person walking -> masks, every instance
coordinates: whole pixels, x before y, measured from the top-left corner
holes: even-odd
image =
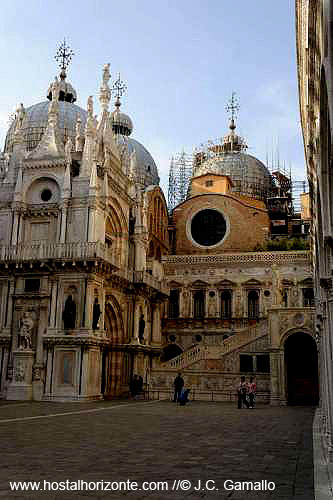
[[[248,385],[245,380],[245,376],[242,376],[239,383],[237,390],[238,396],[238,409],[242,409],[243,404],[248,408],[249,408],[249,404],[246,398],[248,391]]]
[[[183,388],[184,386],[184,381],[182,377],[180,371],[174,381],[174,402],[178,402]]]
[[[254,407],[254,401],[256,393],[256,384],[254,380],[254,377],[251,376],[249,381],[248,388],[249,404],[249,408],[253,409]]]

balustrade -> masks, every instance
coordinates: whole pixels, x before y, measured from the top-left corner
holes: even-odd
[[[106,261],[114,264],[115,259],[110,249],[108,249],[102,242],[82,242],[60,243],[53,243],[39,242],[41,243],[24,244],[5,246],[0,246],[0,261],[8,262],[17,261],[29,261],[55,259],[82,260],[94,258],[106,260]]]

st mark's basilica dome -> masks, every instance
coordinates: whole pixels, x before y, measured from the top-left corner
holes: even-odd
[[[118,96],[115,103],[115,109],[110,115],[110,119],[112,123],[112,127],[116,140],[120,147],[126,146],[130,155],[135,151],[136,161],[137,176],[145,186],[152,185],[158,185],[160,181],[156,164],[148,150],[139,142],[130,136],[133,130],[133,123],[129,116],[120,111],[120,103]],[[65,145],[69,137],[75,144],[76,124],[79,117],[81,121],[81,130],[83,133],[87,118],[87,111],[79,106],[74,104],[77,98],[76,92],[72,85],[66,81],[66,74],[64,70],[60,74],[59,110],[58,117],[58,127],[60,138]],[[47,100],[33,105],[24,110],[24,118],[22,126],[24,141],[24,146],[27,152],[31,151],[36,148],[42,137],[46,129],[48,118],[49,100],[51,100],[51,84],[47,92]],[[5,141],[4,153],[11,153],[13,149],[14,134],[20,114],[18,109],[16,117],[12,122],[7,133]]]

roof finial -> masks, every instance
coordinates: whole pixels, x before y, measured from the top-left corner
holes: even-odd
[[[74,54],[74,53],[68,45],[66,45],[66,42],[65,37],[63,42],[58,49],[56,54],[55,57],[56,60],[59,64],[61,71],[60,75],[61,79],[65,79],[66,77],[66,70],[68,67],[71,61]]]
[[[120,98],[124,94],[127,89],[127,87],[125,83],[120,79],[120,73],[118,73],[118,78],[114,83],[112,87],[112,93],[116,98],[115,105],[118,111],[121,105]]]
[[[232,91],[232,95],[225,108],[228,113],[229,113],[230,121],[230,129],[233,130],[236,128],[235,121],[235,119],[240,108],[239,103],[239,102],[236,97],[236,93]]]

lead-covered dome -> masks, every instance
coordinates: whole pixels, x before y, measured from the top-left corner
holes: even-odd
[[[44,101],[31,106],[25,110],[26,114],[22,126],[25,150],[29,151],[33,150],[39,143],[47,125],[48,117],[49,101]],[[80,117],[83,128],[86,122],[87,114],[85,110],[71,102],[63,101],[59,101],[58,125],[61,139],[65,144],[69,136],[74,143],[75,139],[75,130],[77,118]],[[11,153],[13,148],[13,140],[16,123],[15,119],[9,129],[6,136],[4,152]]]
[[[130,137],[120,134],[116,134],[116,140],[120,147],[126,146],[128,151],[130,155],[134,152],[136,156],[136,175],[138,180],[146,186],[153,185],[158,185],[160,180],[158,174],[158,170],[154,160],[151,155],[148,151],[141,143],[134,139]]]
[[[194,158],[193,177],[197,177],[209,173],[220,175],[228,175],[232,181],[232,192],[264,200],[266,199],[272,188],[273,184],[272,177],[266,166],[259,160],[253,156],[246,153],[247,146],[243,138],[235,134],[235,124],[232,118],[230,125],[230,131],[218,144],[209,143],[206,150],[197,152]]]
[[[158,185],[160,180],[157,167],[154,160],[148,150],[138,141],[130,137],[133,129],[133,124],[131,118],[126,114],[120,111],[121,102],[118,95],[115,104],[115,109],[110,116],[113,131],[120,149],[126,146],[130,156],[135,152],[136,177],[137,181],[145,185],[146,187],[150,185]]]

